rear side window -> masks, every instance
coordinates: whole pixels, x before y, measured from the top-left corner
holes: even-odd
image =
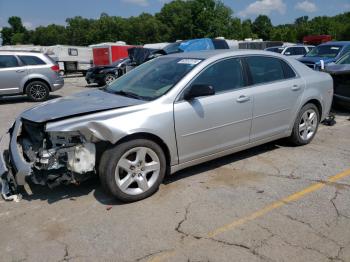
[[[0,55],[0,68],[4,68],[19,67],[18,62],[15,56],[11,55]]]
[[[42,60],[39,58],[35,56],[19,56],[19,57],[24,64],[27,65],[45,65],[46,63]]]
[[[255,56],[250,56],[252,57],[247,57],[246,60],[248,67],[250,71],[253,84],[257,84],[271,82],[279,80],[284,79],[284,72],[282,64],[280,59],[275,58],[271,57]]]
[[[284,73],[286,79],[288,79],[296,77],[296,75],[293,69],[284,61],[280,60],[280,61],[282,64],[283,69]]]
[[[234,58],[229,58],[231,59],[226,59],[218,62],[212,65],[207,68],[193,81],[191,85],[197,85],[195,84],[204,85],[209,85],[214,87],[215,92],[229,91],[240,88],[244,86],[244,80],[242,71],[242,67],[240,59]]]

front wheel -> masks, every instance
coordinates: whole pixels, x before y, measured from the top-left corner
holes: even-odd
[[[157,191],[165,175],[166,169],[166,160],[163,151],[159,145],[152,141],[144,139],[136,139],[122,143],[106,151],[102,156],[99,168],[99,173],[102,186],[106,191],[123,202],[131,202],[140,200],[148,197]]]
[[[112,74],[107,74],[104,79],[105,84],[108,85],[113,82],[116,78],[116,76]]]
[[[302,107],[294,124],[293,130],[291,135],[289,139],[294,145],[304,145],[310,143],[314,137],[317,131],[320,119],[320,115],[317,107],[313,104],[309,103]]]

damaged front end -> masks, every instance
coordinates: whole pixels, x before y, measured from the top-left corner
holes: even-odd
[[[14,125],[9,131],[9,145],[8,150],[4,149],[4,137],[1,141],[2,147],[0,147],[0,181],[2,185],[2,195],[4,199],[13,199],[13,196],[18,194],[18,186],[23,186],[30,181],[36,184],[45,185],[52,187],[62,184],[79,183],[85,180],[95,173],[96,153],[96,148],[95,144],[89,141],[82,135],[78,132],[45,132],[45,124],[32,122],[24,119],[17,119]]]

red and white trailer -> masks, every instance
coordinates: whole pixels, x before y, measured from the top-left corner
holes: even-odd
[[[101,43],[103,44],[89,45],[92,49],[93,53],[93,62],[94,66],[97,66],[110,65],[115,61],[124,58],[128,57],[128,49],[134,47],[134,46],[121,43]]]

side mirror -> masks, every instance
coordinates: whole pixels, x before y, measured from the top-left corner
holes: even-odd
[[[184,96],[185,101],[186,100],[190,100],[197,97],[214,95],[215,93],[215,91],[213,87],[209,85],[205,85],[199,84],[201,85],[196,85],[190,86],[190,87],[186,92]]]
[[[284,55],[288,56],[292,54],[290,52],[286,52],[285,51]]]

